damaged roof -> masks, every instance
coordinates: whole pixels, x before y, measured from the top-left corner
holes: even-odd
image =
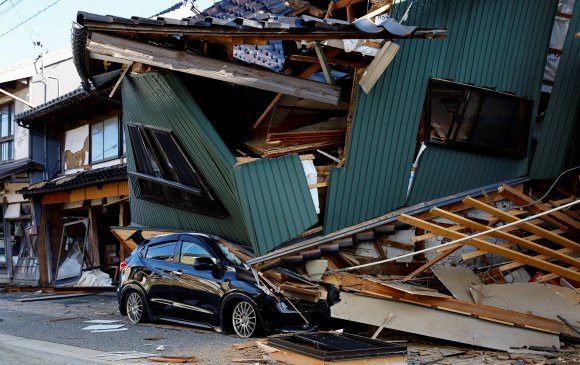
[[[57,122],[63,123],[63,114],[74,115],[75,118],[83,114],[92,109],[101,108],[103,104],[112,105],[118,104],[112,99],[105,98],[111,90],[111,87],[87,91],[81,87],[38,106],[25,111],[16,115],[14,120],[20,125],[28,128],[37,123],[41,123],[50,122],[50,117],[56,118]]]
[[[60,176],[51,180],[41,182],[31,185],[26,188],[17,191],[17,193],[27,196],[43,194],[69,190],[98,184],[118,181],[127,180],[127,168],[126,164],[120,164],[112,166],[84,171],[69,175]]]

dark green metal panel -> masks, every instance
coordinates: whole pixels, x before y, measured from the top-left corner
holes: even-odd
[[[428,80],[430,76],[490,87],[538,99],[545,56],[557,1],[531,0],[481,0],[471,1],[449,0],[414,0],[408,23],[425,27],[447,27],[448,37],[442,40],[401,40],[399,54],[367,96],[360,88],[353,121],[345,168],[331,170],[324,228],[325,234],[383,214],[404,205],[417,136]],[[423,155],[409,204],[433,199],[527,173],[528,159],[514,160],[455,151],[429,146]],[[407,7],[408,1],[395,5],[394,16],[398,19]]]
[[[580,29],[580,4],[576,4],[573,14],[570,22],[556,77],[542,126],[540,138],[533,161],[530,174],[531,178],[547,178],[556,177],[565,169],[566,155],[568,149],[564,146],[570,146],[574,128],[579,123],[580,107],[580,39],[574,36]]]
[[[234,168],[234,174],[247,221],[248,226],[258,245],[257,253],[264,254],[290,237],[295,237],[309,227],[316,223],[318,219],[301,162],[298,155],[289,155],[273,159],[263,159],[239,165]]]
[[[298,157],[294,156],[259,161],[234,167],[236,160],[179,79],[175,74],[163,75],[155,73],[131,75],[124,81],[122,89],[123,95],[124,121],[166,128],[173,131],[194,163],[230,215],[223,220],[168,207],[134,198],[130,183],[132,223],[155,228],[190,230],[215,234],[236,242],[252,246],[255,252],[263,253],[294,237],[315,223],[317,219],[302,166]],[[128,147],[128,171],[135,171],[134,159]]]

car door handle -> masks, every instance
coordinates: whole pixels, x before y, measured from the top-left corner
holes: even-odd
[[[184,275],[182,274],[184,273],[180,270],[176,270],[172,271],[172,273],[178,276]]]

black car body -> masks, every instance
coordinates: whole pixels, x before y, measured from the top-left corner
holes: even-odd
[[[184,233],[159,236],[142,242],[122,264],[118,293],[119,311],[133,322],[152,320],[162,320],[212,328],[218,331],[228,331],[233,329],[240,337],[249,337],[262,330],[273,331],[294,328],[303,328],[306,323],[303,316],[311,323],[313,319],[328,318],[329,311],[326,303],[305,303],[295,302],[289,303],[287,298],[282,298],[258,285],[253,274],[227,247],[240,247],[215,236],[193,233]]]

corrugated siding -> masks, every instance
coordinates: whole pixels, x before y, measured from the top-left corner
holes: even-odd
[[[124,122],[151,125],[171,129],[178,137],[191,158],[230,215],[224,219],[219,219],[172,208],[134,198],[130,200],[132,222],[154,228],[189,230],[212,233],[242,244],[250,245],[251,241],[247,231],[230,167],[235,164],[235,160],[202,112],[175,75],[164,76],[156,73],[150,73],[139,75],[129,75],[122,84]],[[136,171],[131,148],[127,148],[128,160],[128,171]],[[134,197],[131,184],[129,184],[131,196]],[[126,138],[129,145],[130,139]]]
[[[449,0],[414,0],[408,23],[425,27],[447,27],[448,38],[440,40],[400,40],[401,47],[395,59],[367,96],[360,88],[353,122],[345,168],[331,170],[324,228],[325,234],[386,213],[405,204],[405,197],[428,80],[430,76],[490,87],[538,99],[545,56],[557,1],[531,0],[485,0],[471,1]],[[429,146],[423,155],[409,203],[413,204],[470,189],[504,179],[527,174],[528,159],[507,159],[462,152]],[[395,7],[395,18],[400,18],[408,3],[404,2]]]
[[[296,236],[318,221],[313,202],[308,187],[308,183],[300,160],[298,155],[290,155],[272,159],[263,159],[248,163],[242,164],[234,168],[234,174],[238,188],[248,226],[252,232],[258,245],[257,253],[263,254],[292,237]]]
[[[580,39],[573,36],[580,31],[580,4],[577,2],[570,22],[553,89],[546,112],[539,141],[532,165],[530,176],[534,178],[549,178],[556,177],[565,169],[566,155],[568,149],[562,147],[570,145],[574,127],[579,118],[580,98]]]
[[[227,218],[219,219],[184,211],[137,199],[131,199],[131,214],[133,223],[155,228],[191,230],[214,234],[242,244],[251,245],[256,253],[261,254],[296,236],[314,224],[317,218],[301,163],[297,156],[287,156],[275,159],[262,160],[234,167],[236,160],[198,106],[175,74],[165,76],[155,73],[140,75],[130,75],[123,84],[124,121],[150,125],[171,129],[179,138],[188,154],[229,213]],[[135,171],[134,159],[128,147],[128,171]],[[132,184],[128,184],[133,198]]]

